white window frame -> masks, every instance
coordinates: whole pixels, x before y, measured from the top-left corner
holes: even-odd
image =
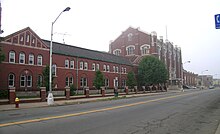
[[[42,55],[38,55],[37,58],[37,64],[38,66],[42,66],[43,56]]]
[[[67,58],[65,61],[65,68],[69,68],[69,60]]]
[[[108,64],[106,70],[108,72],[110,72],[110,66]]]
[[[92,71],[95,71],[95,63],[93,63],[92,66]]]
[[[88,83],[88,79],[85,77],[81,77],[80,82],[80,87],[87,87]]]
[[[15,75],[11,73],[8,75],[8,87],[14,87],[14,85]],[[10,84],[12,81],[12,85]],[[12,80],[11,77],[10,76],[12,76]]]
[[[58,65],[54,64],[52,66],[52,74],[53,76],[57,76],[57,66]]]
[[[74,60],[71,60],[70,63],[70,68],[73,69],[74,69]]]
[[[27,80],[27,87],[32,87],[32,76],[30,75],[25,76],[28,78],[26,78]],[[30,84],[29,85],[29,83],[30,83]]]
[[[83,70],[83,64],[85,63],[81,62],[80,63],[80,70]]]
[[[100,69],[100,65],[98,64],[96,64],[96,70],[99,70]]]
[[[9,63],[15,63],[15,52],[14,51],[10,51],[9,54]]]
[[[29,65],[34,65],[34,54],[29,54]],[[31,64],[31,62],[32,62],[32,63]]]
[[[106,65],[103,65],[103,71],[106,72]]]
[[[69,78],[69,86],[73,85],[73,76],[72,76],[70,77]]]
[[[128,55],[134,55],[135,53],[135,46],[134,45],[130,45],[126,47],[127,56]],[[132,48],[132,49],[131,50],[131,48]]]
[[[113,51],[113,54],[119,56],[120,56],[121,52],[121,49],[117,49]]]
[[[20,78],[20,87],[25,87],[26,83],[26,76],[25,75],[21,75]],[[24,84],[22,84],[23,81]],[[23,78],[25,79],[22,79]]]
[[[19,53],[19,64],[25,64],[25,54],[26,53],[23,52]]]
[[[69,77],[66,77],[65,80],[65,86],[68,87],[69,87]]]
[[[107,77],[105,80],[105,87],[109,87],[109,79]]]
[[[115,71],[115,66],[113,66],[113,73],[115,73],[116,69]]]
[[[146,44],[145,44],[140,47],[141,53],[141,55],[146,55],[150,54],[150,45]]]
[[[121,73],[124,73],[124,69],[125,68],[121,67]]]
[[[88,70],[88,63],[86,62],[84,62],[84,70]]]
[[[120,72],[119,71],[119,68],[117,66],[116,68],[116,73]]]

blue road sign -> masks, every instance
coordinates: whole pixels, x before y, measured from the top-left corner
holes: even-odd
[[[215,17],[215,25],[216,29],[220,29],[220,14],[216,14]]]

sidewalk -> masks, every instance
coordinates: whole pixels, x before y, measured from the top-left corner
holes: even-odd
[[[22,109],[33,108],[46,107],[57,106],[66,105],[79,104],[83,103],[94,102],[98,101],[107,100],[115,98],[114,96],[108,96],[110,97],[105,97],[89,98],[73,99],[68,100],[64,100],[54,101],[54,105],[48,106],[47,102],[43,102],[27,103],[23,103],[19,104],[19,108],[15,108],[15,104],[12,104],[0,105],[0,111],[17,110]],[[163,92],[147,93],[135,94],[123,95],[119,95],[118,99],[123,98],[129,98],[134,97],[149,96],[162,94],[171,93],[174,91],[169,91],[167,92]],[[177,90],[176,92],[178,92]]]

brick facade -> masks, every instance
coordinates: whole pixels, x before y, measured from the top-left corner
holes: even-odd
[[[164,42],[162,36],[159,40],[156,33],[156,32],[149,33],[141,31],[139,28],[135,29],[136,28],[129,27],[128,29],[123,32],[120,36],[110,43],[109,48],[109,53],[125,57],[129,59],[133,64],[133,65],[137,67],[142,58],[147,55],[153,55],[157,57],[162,61],[164,62],[166,66],[169,73],[169,79],[171,83],[172,81],[176,83],[178,81],[180,82],[182,79],[182,62],[181,49],[178,47],[173,45],[173,43],[167,40]],[[136,71],[134,72],[137,72],[137,68]]]
[[[98,65],[99,69],[104,75],[108,84],[107,87],[113,89],[115,85],[121,87],[126,86],[127,73],[133,70],[132,64],[125,58],[116,56],[108,53],[90,50],[73,46],[67,45],[62,44],[54,42],[53,45],[53,59],[52,64],[56,66],[56,74],[54,77],[53,84],[54,88],[61,89],[65,89],[72,84],[78,89],[82,89],[85,87],[93,88],[93,82]],[[39,88],[39,78],[43,79],[43,74],[42,73],[47,64],[49,66],[49,41],[43,40],[35,33],[28,27],[10,35],[3,38],[4,39],[0,44],[6,59],[0,64],[0,85],[1,89],[8,89],[13,87],[17,90],[34,90]],[[82,62],[83,64],[84,68],[80,68]],[[64,62],[68,61],[68,65]],[[106,67],[104,70],[104,66]]]

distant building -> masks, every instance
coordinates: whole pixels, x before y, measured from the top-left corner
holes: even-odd
[[[207,87],[213,86],[213,76],[211,75],[199,75],[198,78],[197,85],[200,87],[209,88]]]
[[[109,48],[109,53],[119,56],[122,56],[128,58],[135,67],[136,74],[137,72],[137,68],[139,63],[143,57],[149,55],[153,55],[157,57],[162,61],[164,62],[166,66],[169,73],[169,81],[170,85],[177,85],[181,86],[182,74],[182,60],[181,51],[180,47],[174,46],[173,43],[167,40],[166,39],[165,43],[162,37],[158,38],[157,34],[158,33],[154,32],[149,33],[141,31],[139,28],[134,28],[130,27],[126,30],[113,41],[110,43]]]
[[[183,73],[183,84],[187,86],[192,86],[196,87],[197,85],[198,74],[195,74],[191,72],[184,70]]]

